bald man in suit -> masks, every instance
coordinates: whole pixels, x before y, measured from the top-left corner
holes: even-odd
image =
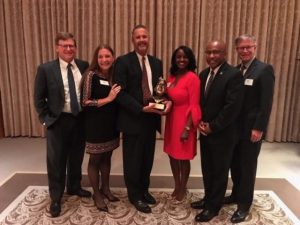
[[[204,70],[200,73],[201,85],[201,98],[202,120],[199,126],[200,136],[201,162],[205,194],[204,198],[199,201],[190,203],[192,208],[199,209],[204,209],[194,218],[198,222],[207,222],[217,216],[222,206],[222,202],[226,191],[228,178],[229,169],[232,157],[234,146],[237,140],[237,118],[241,108],[243,96],[243,78],[240,71],[226,62],[226,55],[227,51],[226,44],[222,41],[210,41],[206,47],[206,59],[209,67]]]
[[[81,167],[83,159],[85,143],[84,139],[82,115],[79,103],[80,101],[80,90],[79,86],[82,74],[88,67],[88,63],[79,59],[75,59],[76,47],[76,42],[72,34],[65,32],[59,32],[55,38],[56,50],[58,58],[54,60],[40,65],[37,70],[34,89],[34,101],[36,110],[39,116],[40,121],[47,129],[47,170],[51,202],[50,207],[50,214],[54,217],[59,216],[61,211],[61,199],[66,185],[68,194],[83,197],[90,197],[91,193],[81,188]],[[73,81],[69,81],[68,75],[71,75]],[[66,180],[66,169],[67,171],[67,183]],[[73,91],[73,95],[69,93]]]
[[[255,57],[256,51],[256,38],[251,35],[245,34],[236,38],[235,42],[238,55],[241,60],[241,64],[236,67],[242,71],[244,78],[245,96],[241,113],[239,119],[239,123],[240,127],[239,132],[240,135],[238,143],[234,150],[231,168],[231,175],[233,183],[233,188],[230,196],[225,197],[224,202],[226,204],[236,203],[238,207],[231,218],[231,222],[236,223],[244,221],[249,213],[250,208],[252,204],[253,198],[257,166],[257,161],[260,151],[263,139],[266,133],[268,123],[271,111],[273,98],[275,77],[273,67],[270,65],[262,62]]]

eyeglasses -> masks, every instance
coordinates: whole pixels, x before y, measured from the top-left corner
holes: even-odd
[[[250,46],[245,46],[241,47],[237,47],[235,48],[239,51],[247,50],[248,51],[252,48],[256,46],[254,45]]]
[[[210,51],[205,51],[205,54],[210,55],[211,54],[215,55],[219,55],[223,53],[224,53],[224,51],[214,50]]]
[[[75,49],[76,46],[74,45],[64,45],[58,44],[58,46],[60,46],[64,49],[69,49],[67,48],[71,49]]]

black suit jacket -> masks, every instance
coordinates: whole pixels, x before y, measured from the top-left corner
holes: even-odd
[[[115,63],[114,72],[114,83],[120,84],[122,89],[120,92],[116,100],[120,105],[118,117],[118,128],[123,132],[132,134],[136,134],[140,132],[143,128],[142,120],[146,117],[152,120],[155,126],[156,130],[160,131],[161,127],[161,119],[159,115],[150,113],[142,113],[143,105],[142,78],[142,70],[137,56],[135,52],[131,52],[127,54],[119,57],[118,57]],[[161,60],[149,55],[147,55],[150,65],[152,73],[152,86],[155,87],[158,82],[159,78],[163,73]]]
[[[206,81],[209,74],[210,68],[207,68],[200,73],[201,85],[201,97],[202,117],[202,121],[209,123],[212,133],[207,137],[214,141],[218,141],[218,143],[227,143],[231,140],[236,139],[237,121],[236,121],[240,112],[242,105],[244,88],[243,87],[243,77],[240,71],[236,68],[232,66],[225,62],[219,69],[210,88],[209,92],[205,98],[204,94]]]
[[[245,93],[244,102],[241,113],[240,118],[241,127],[242,131],[242,137],[249,139],[251,136],[251,130],[254,129],[262,131],[266,133],[267,126],[269,119],[272,107],[273,96],[275,79],[273,67],[270,65],[262,62],[255,58],[252,62],[244,75],[244,81]],[[240,68],[241,64],[236,67]]]
[[[34,102],[37,113],[38,113],[40,122],[48,127],[52,125],[56,121],[60,115],[64,106],[65,98],[63,82],[60,68],[59,59],[58,59],[39,65],[36,76],[35,80],[34,95]],[[88,67],[88,62],[76,59],[75,58],[75,62],[82,75]]]

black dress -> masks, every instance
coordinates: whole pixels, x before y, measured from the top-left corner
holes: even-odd
[[[100,107],[95,106],[97,105],[96,100],[107,97],[111,89],[111,87],[108,80],[96,72],[90,71],[85,78],[83,86],[83,103],[84,121],[85,125],[86,145],[86,152],[90,154],[97,154],[114,150],[119,146],[119,133],[117,130],[116,120],[117,116],[117,105],[115,101],[109,103]],[[88,104],[84,104],[85,100],[94,100],[93,102]]]

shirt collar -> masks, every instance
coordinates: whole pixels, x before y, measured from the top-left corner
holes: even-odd
[[[246,68],[247,70],[255,58],[254,56],[251,60],[246,63],[243,64],[242,62],[241,65],[242,67],[244,65]]]
[[[59,57],[59,61],[60,65],[64,68],[68,68],[67,67],[69,63],[68,63],[62,59],[60,58]],[[73,67],[75,64],[74,58],[70,63]]]
[[[210,74],[212,70],[214,73],[214,75],[216,75],[218,71],[223,64],[221,64],[218,66],[214,69],[213,70],[210,66],[210,72],[209,72]]]
[[[147,60],[147,55],[143,56],[136,52],[135,52],[140,62],[141,62],[143,57],[145,57],[145,60]]]

